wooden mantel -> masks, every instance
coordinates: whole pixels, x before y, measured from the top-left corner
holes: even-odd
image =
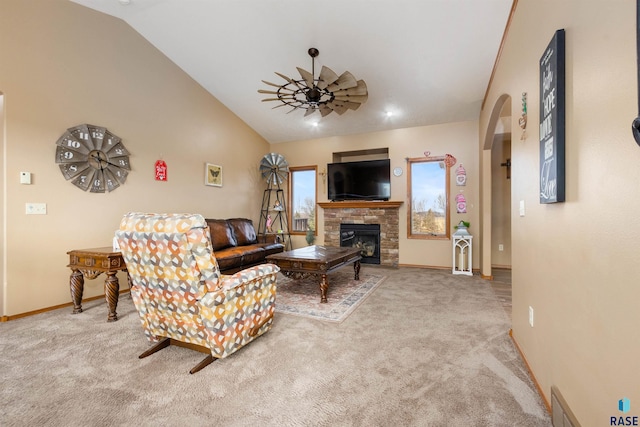
[[[324,209],[334,209],[367,208],[398,208],[405,202],[399,201],[341,201],[339,202],[319,202],[318,205]]]

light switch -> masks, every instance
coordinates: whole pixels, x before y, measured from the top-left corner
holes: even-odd
[[[31,184],[31,173],[29,172],[20,172],[20,184],[24,184],[29,185]]]
[[[47,213],[46,203],[26,203],[25,209],[27,215],[46,215]]]
[[[526,216],[525,215],[525,202],[524,200],[520,200],[519,205],[519,215],[522,217]]]

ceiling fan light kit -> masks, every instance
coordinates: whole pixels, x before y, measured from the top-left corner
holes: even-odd
[[[340,115],[344,114],[348,109],[356,110],[369,98],[366,83],[362,80],[357,80],[350,72],[346,71],[339,76],[326,66],[322,67],[319,76],[315,79],[315,58],[320,54],[317,48],[309,48],[308,53],[312,59],[312,71],[308,72],[300,67],[296,67],[301,77],[298,81],[277,72],[275,74],[287,81],[281,85],[263,80],[263,83],[278,89],[272,90],[261,89],[257,92],[268,95],[276,95],[264,99],[261,101],[277,101],[281,103],[274,108],[285,106],[293,107],[288,113],[300,109],[305,110],[305,117],[317,111],[324,117],[334,111]]]

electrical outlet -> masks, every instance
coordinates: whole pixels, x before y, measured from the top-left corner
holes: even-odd
[[[46,203],[26,203],[25,210],[27,215],[46,215],[47,213]]]
[[[504,246],[503,244],[499,244],[498,246],[498,250],[500,251],[504,251]]]
[[[529,306],[529,323],[532,328],[534,325],[534,311],[533,307]]]

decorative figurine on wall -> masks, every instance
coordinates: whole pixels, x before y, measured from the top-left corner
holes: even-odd
[[[155,164],[155,180],[162,181],[167,181],[167,167],[166,163],[162,160],[158,160]]]
[[[466,171],[462,164],[460,164],[456,170],[456,185],[459,186],[465,186],[466,184],[467,174],[466,176]]]
[[[467,207],[466,200],[464,196],[461,191],[455,198],[456,202],[456,205],[457,213],[466,213],[467,211]]]
[[[523,91],[522,96],[522,114],[520,118],[519,119],[519,124],[523,131],[521,135],[521,140],[525,140],[527,136],[526,132],[527,118],[527,93]]]
[[[273,210],[278,211],[282,211],[283,209],[283,208],[280,201],[278,200],[276,200],[273,207]]]
[[[444,160],[443,161],[446,166],[451,167],[455,165],[457,161],[457,160],[453,155],[449,154],[445,154],[444,156]],[[428,158],[432,156],[430,151],[424,151],[424,156]],[[405,160],[409,160],[406,157]]]
[[[451,167],[455,165],[457,161],[457,160],[453,155],[449,154],[445,154],[445,158],[444,162],[447,166]]]

